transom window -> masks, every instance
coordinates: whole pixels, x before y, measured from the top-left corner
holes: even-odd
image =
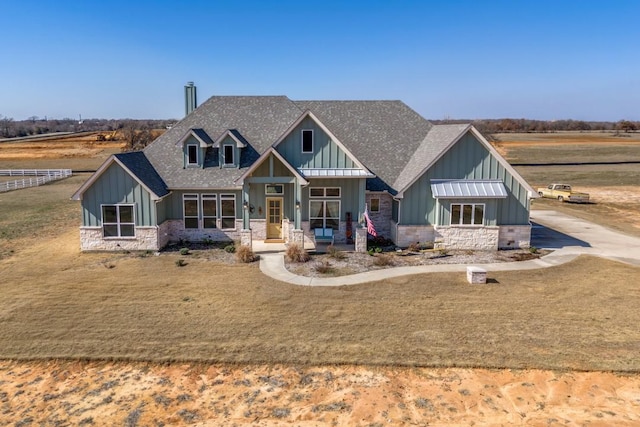
[[[335,230],[339,230],[340,212],[340,200],[309,200],[309,215],[310,229],[321,228],[331,228]]]
[[[236,198],[234,194],[220,194],[221,208],[221,229],[235,229],[236,227],[235,221],[236,217]]]
[[[103,237],[107,238],[128,237],[135,237],[134,205],[130,204],[117,204],[115,205],[102,205],[102,217]]]
[[[484,204],[451,204],[451,225],[484,225]]]
[[[266,194],[271,195],[282,195],[283,193],[284,186],[281,184],[277,184],[271,185],[273,184],[267,184],[265,188],[265,190]]]
[[[309,191],[309,198],[324,197],[340,197],[341,193],[341,187],[312,187]]]
[[[302,132],[302,152],[305,153],[309,153],[313,152],[313,130],[311,129],[303,129]]]
[[[188,164],[192,165],[194,164],[198,164],[198,146],[194,144],[188,144],[187,147],[187,152],[188,158],[187,160]]]
[[[232,145],[228,144],[223,146],[224,154],[224,165],[233,165],[235,164],[234,159],[234,151],[235,147]]]

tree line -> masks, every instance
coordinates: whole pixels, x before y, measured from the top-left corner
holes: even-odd
[[[500,133],[554,132],[561,131],[601,131],[624,132],[632,132],[640,129],[640,122],[636,122],[627,120],[621,120],[616,122],[604,121],[559,120],[547,121],[542,120],[520,119],[505,118],[505,119],[452,120],[432,120],[433,123],[438,124],[472,123],[479,131],[485,135]]]
[[[21,137],[61,132],[77,132],[90,131],[103,132],[124,131],[130,129],[134,129],[140,131],[150,131],[154,129],[165,129],[178,121],[174,119],[155,120],[149,119],[140,120],[136,119],[88,119],[80,120],[67,118],[59,119],[55,119],[39,118],[35,116],[31,117],[26,120],[16,121],[9,117],[0,114],[0,138],[6,138]]]

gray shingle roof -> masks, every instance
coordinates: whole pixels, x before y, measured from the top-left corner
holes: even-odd
[[[214,96],[208,100],[148,146],[144,150],[149,160],[163,178],[169,188],[230,188],[239,187],[234,182],[252,162],[256,160],[262,152],[271,146],[303,112],[291,100],[283,96]],[[218,149],[214,147],[208,149],[204,168],[184,168],[182,151],[182,147],[174,144],[191,128],[202,128],[208,135],[216,137],[231,129],[235,129],[248,143],[247,147],[242,149],[240,169],[221,168],[217,167]]]
[[[401,101],[296,101],[298,105],[313,112],[351,152],[358,159],[378,177],[367,181],[367,189],[374,191],[388,190],[394,194],[393,184],[433,125]]]
[[[157,196],[161,198],[167,195],[169,192],[166,185],[163,180],[148,160],[143,152],[139,151],[137,152],[119,153],[114,155],[120,162]]]
[[[451,125],[433,125],[429,132],[414,152],[409,160],[405,165],[403,169],[392,184],[393,188],[398,191],[402,191],[417,178],[418,178],[431,163],[439,157],[447,146],[469,128],[469,124],[455,124]]]
[[[434,126],[401,101],[293,101],[284,96],[214,96],[147,147],[143,151],[169,188],[231,188],[239,186],[234,182],[266,150],[274,144],[293,123],[307,110],[311,111],[362,164],[375,174],[377,178],[367,179],[367,189],[377,191],[387,190],[394,194],[401,189],[398,185],[413,180],[428,160],[442,151],[458,131],[468,125]],[[216,137],[231,129],[248,144],[242,149],[240,169],[217,168],[218,150],[215,146],[207,149],[204,168],[184,168],[182,147],[175,144],[190,129],[200,129],[208,135]]]

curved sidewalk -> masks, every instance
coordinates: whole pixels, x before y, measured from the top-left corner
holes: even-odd
[[[604,227],[555,211],[535,211],[531,212],[532,228],[532,245],[542,249],[551,249],[553,252],[539,259],[526,261],[482,264],[472,264],[490,271],[500,271],[527,270],[556,266],[570,261],[582,254],[588,254],[640,266],[640,239],[615,232]],[[338,286],[359,284],[413,274],[440,272],[466,272],[467,264],[443,264],[423,266],[399,267],[371,271],[345,276],[325,278],[298,276],[285,269],[283,253],[260,253],[260,268],[263,273],[277,280],[297,285],[310,286]]]

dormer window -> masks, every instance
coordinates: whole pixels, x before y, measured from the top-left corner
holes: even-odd
[[[302,132],[302,153],[312,153],[313,151],[313,130],[309,129],[303,129]]]
[[[198,163],[198,145],[194,144],[188,144],[187,147],[187,161],[188,165],[197,165]]]
[[[225,144],[223,147],[223,165],[226,166],[235,166],[234,157],[235,146],[230,144]]]

